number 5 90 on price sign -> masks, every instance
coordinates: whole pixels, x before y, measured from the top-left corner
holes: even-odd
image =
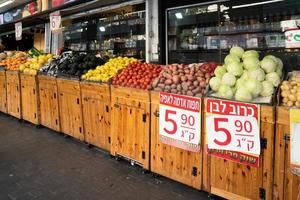
[[[160,93],[160,123],[159,128],[160,138],[162,142],[180,148],[190,151],[196,152],[200,151],[201,129],[201,99],[197,98],[189,97],[181,95],[175,95],[167,93]]]

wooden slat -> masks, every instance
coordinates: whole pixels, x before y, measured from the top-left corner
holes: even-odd
[[[200,190],[201,188],[202,175],[201,171],[202,167],[202,152],[197,153],[191,152],[178,148],[168,145],[164,144],[160,142],[159,133],[159,117],[157,117],[155,113],[159,113],[159,93],[153,91],[151,94],[151,171],[190,186]],[[197,173],[195,177],[192,173],[194,166],[197,170]]]
[[[111,87],[111,93],[112,97],[111,104],[111,155],[120,155],[130,159],[136,161],[141,164],[145,169],[149,169],[150,149],[150,95],[148,91],[137,90],[135,89],[115,87]],[[144,113],[146,117],[145,122],[143,122],[143,117]],[[143,159],[143,155],[145,156]]]
[[[105,150],[110,151],[110,126],[111,122],[110,117],[110,102],[111,104],[110,85],[103,85],[94,83],[82,82],[81,83],[82,103],[85,140],[85,141],[90,144],[94,145]]]
[[[6,71],[7,97],[7,113],[19,119],[23,118],[22,117],[21,106],[21,96],[20,79],[19,72],[17,71]]]
[[[6,75],[4,70],[2,71],[0,71],[0,112],[7,113],[7,98],[6,81]]]
[[[27,121],[37,125],[41,124],[40,123],[40,117],[39,104],[38,83],[37,76],[33,75],[24,74],[20,74],[21,86],[21,96],[22,118]]]
[[[41,75],[38,76],[39,86],[40,110],[40,121],[42,125],[56,131],[60,132],[60,119],[59,115],[58,96],[56,78],[54,77],[53,77]]]
[[[59,107],[60,123],[61,131],[64,133],[82,141],[84,141],[84,130],[82,116],[82,108],[81,97],[80,86],[79,81],[74,80],[60,79],[58,77],[57,82],[58,93]]]

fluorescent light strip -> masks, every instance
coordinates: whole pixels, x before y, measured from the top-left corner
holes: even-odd
[[[247,4],[235,6],[231,7],[235,9],[236,8],[250,7],[253,6],[266,4],[278,2],[285,1],[283,0],[272,0],[268,1],[260,2],[255,3]]]
[[[0,4],[0,8],[8,5],[14,2],[14,0],[9,0],[7,1],[6,1]]]

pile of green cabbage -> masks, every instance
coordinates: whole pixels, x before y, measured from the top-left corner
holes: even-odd
[[[269,55],[265,56],[260,62],[259,57],[259,52],[252,50],[244,51],[242,47],[235,46],[230,49],[230,54],[225,57],[223,66],[219,66],[214,70],[215,77],[211,78],[209,83],[210,87],[213,91],[217,92],[221,98],[232,99],[249,102],[258,97],[268,97],[272,96],[276,88],[280,83],[282,75],[283,64],[281,60],[275,56]]]

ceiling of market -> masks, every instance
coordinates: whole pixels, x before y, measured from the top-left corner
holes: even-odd
[[[0,13],[4,12],[8,10],[19,6],[23,4],[25,4],[32,1],[33,0],[14,0],[13,2],[5,6],[0,8]],[[0,5],[5,2],[9,0],[0,0]]]

